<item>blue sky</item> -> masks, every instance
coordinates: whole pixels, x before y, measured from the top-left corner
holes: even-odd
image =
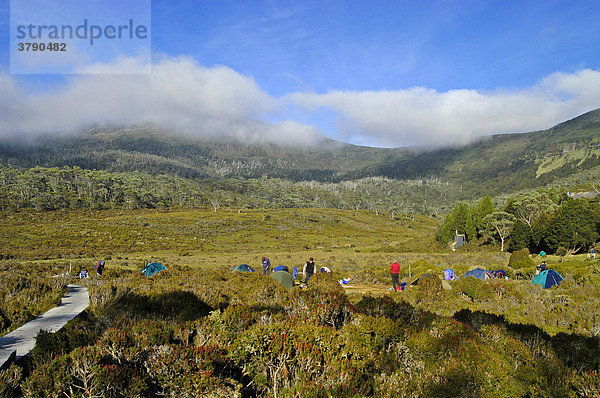
[[[94,66],[92,75],[10,75],[9,70],[9,1],[0,0],[0,89],[8,93],[0,103],[0,135],[32,131],[55,131],[80,129],[88,123],[105,122],[128,124],[152,123],[205,136],[229,134],[238,139],[296,142],[322,135],[357,144],[383,146],[441,146],[467,143],[482,135],[543,129],[600,106],[600,1],[294,1],[234,1],[230,0],[190,1],[152,1],[152,74],[121,75],[124,66],[136,68],[142,63],[139,59],[117,60]],[[61,109],[57,103],[73,107],[58,120],[50,116]],[[32,123],[23,117],[34,112],[43,122]],[[125,107],[138,110],[135,115],[121,110]],[[90,104],[84,108],[80,104],[84,96]]]
[[[153,2],[154,50],[171,54],[190,54],[204,65],[227,65],[240,72],[254,77],[264,89],[275,95],[306,88],[321,92],[331,89],[356,90],[389,90],[423,86],[443,91],[462,88],[493,89],[500,87],[528,87],[546,75],[558,71],[566,72],[596,66],[600,53],[600,3],[593,1],[586,2],[524,1],[443,1],[439,2],[387,1],[370,2],[358,1],[337,2],[329,1],[297,2],[263,2],[213,1],[203,7],[190,0],[172,8],[169,2]]]

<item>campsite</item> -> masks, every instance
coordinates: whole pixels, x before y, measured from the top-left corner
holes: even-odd
[[[27,360],[13,365],[2,373],[2,391],[19,391],[31,396],[58,396],[73,389],[92,395],[102,391],[105,396],[205,393],[212,396],[458,396],[567,396],[599,388],[596,372],[600,358],[599,332],[600,264],[582,254],[567,256],[545,255],[546,262],[565,279],[548,290],[532,283],[539,260],[536,254],[500,252],[497,247],[453,251],[435,241],[436,221],[422,216],[393,219],[369,212],[317,209],[285,209],[269,211],[270,219],[263,221],[263,210],[169,210],[29,212],[5,214],[9,225],[3,230],[4,260],[0,263],[5,280],[12,281],[3,286],[3,327],[6,332],[57,302],[71,276],[49,277],[88,268],[91,277],[78,281],[89,288],[91,307],[57,334],[40,334],[38,344]],[[307,289],[284,269],[266,277],[260,273],[260,259],[266,252],[274,265],[300,270],[309,256],[332,273],[316,273]],[[403,291],[392,293],[388,265],[395,258],[401,265],[401,279],[409,283]],[[151,261],[167,268],[148,277],[140,271]],[[93,266],[100,257],[107,265],[102,277],[93,274]],[[464,275],[478,268],[484,270],[484,280]],[[509,279],[489,277],[491,271],[503,269]],[[452,269],[457,278],[446,282],[447,269]],[[60,244],[47,245],[52,238]]]

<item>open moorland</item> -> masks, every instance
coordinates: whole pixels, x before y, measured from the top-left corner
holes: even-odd
[[[537,259],[528,256],[530,270],[495,246],[465,247],[453,252],[435,240],[441,220],[417,215],[392,217],[374,212],[327,209],[241,209],[197,210],[172,208],[163,210],[34,211],[4,212],[0,234],[2,285],[2,326],[4,334],[56,304],[66,287],[83,268],[93,277],[76,281],[89,287],[92,306],[57,334],[41,333],[33,353],[1,374],[0,387],[4,396],[224,396],[322,397],[335,396],[469,396],[597,396],[600,392],[598,333],[600,329],[600,264],[584,255],[547,256],[548,265],[566,277],[561,285],[545,290],[531,284]],[[230,272],[236,265],[246,263],[259,270],[261,256],[268,256],[273,264],[300,268],[309,257],[314,257],[318,266],[328,266],[334,273],[315,275],[307,289],[296,286],[290,290],[264,275]],[[444,269],[451,268],[460,276],[475,267],[506,270],[510,280],[483,281],[462,277],[444,289],[441,278]],[[390,291],[389,264],[396,258],[401,265],[401,279],[410,282],[426,272],[433,275],[399,293]],[[169,269],[146,279],[139,271],[147,261],[159,261]],[[107,261],[103,277],[94,276],[93,265],[100,259]],[[339,279],[351,277],[350,285],[341,286]]]

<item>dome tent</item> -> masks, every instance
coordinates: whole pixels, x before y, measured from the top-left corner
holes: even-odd
[[[295,283],[292,276],[289,272],[283,271],[276,271],[271,274],[270,277],[274,279],[280,283],[286,288],[288,289],[292,288],[295,284]]]
[[[456,275],[452,269],[445,269],[444,272],[444,279],[447,281],[458,279],[458,276]]]
[[[154,263],[147,264],[141,271],[145,276],[146,277],[150,277],[161,271],[166,270],[168,269],[163,265],[159,263],[153,262]]]
[[[564,279],[558,272],[548,269],[541,272],[532,280],[532,284],[539,284],[545,289],[549,288],[560,283]]]
[[[237,271],[242,272],[254,272],[254,270],[249,265],[245,264],[240,264],[235,268],[231,271],[233,272]]]
[[[472,270],[465,273],[465,278],[470,276],[481,280],[486,280],[491,278],[492,276],[489,272],[484,270],[480,268],[476,268]]]

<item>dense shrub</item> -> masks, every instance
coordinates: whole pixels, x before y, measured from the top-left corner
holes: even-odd
[[[0,371],[0,396],[7,398],[17,397],[21,396],[21,391],[20,386],[22,382],[23,378],[23,370],[19,367],[13,364],[12,364],[5,370]]]
[[[45,366],[38,367],[26,381],[23,388],[25,396],[32,397],[94,396],[112,397],[149,396],[151,386],[143,372],[138,371],[129,363],[116,364],[112,362],[112,358],[106,355],[100,345],[76,348],[70,353],[58,357]]]
[[[192,397],[209,395],[214,396],[233,397],[240,396],[241,384],[232,379],[225,376],[229,375],[227,351],[213,346],[195,347],[171,345],[160,345],[151,351],[145,365],[148,371],[148,375],[157,383],[160,395],[183,397]]]
[[[345,293],[341,290],[318,290],[314,287],[303,291],[299,290],[293,291],[290,295],[289,305],[285,309],[285,313],[295,320],[308,323],[315,325],[325,325],[337,328],[341,327],[352,318],[352,305]]]
[[[204,346],[208,344],[223,346],[227,346],[236,339],[240,333],[250,328],[261,319],[262,315],[270,318],[271,313],[267,311],[260,312],[248,306],[238,305],[240,306],[230,306],[223,311],[215,310],[208,316],[194,322],[191,327],[193,337],[194,345],[199,346]]]
[[[132,335],[137,344],[147,348],[155,345],[162,345],[171,343],[174,336],[174,332],[172,326],[165,321],[161,321],[152,319],[144,319],[134,323],[131,327]]]
[[[580,372],[576,372],[570,371],[567,378],[569,387],[569,391],[578,397],[589,398],[600,396],[600,373],[596,370],[590,370],[592,371]]]
[[[258,395],[263,396],[277,395],[280,390],[285,397],[302,391],[309,396],[321,397],[334,396],[360,396],[371,395],[373,388],[372,376],[375,369],[372,355],[369,349],[358,341],[349,341],[344,333],[325,327],[302,325],[291,327],[282,324],[254,328],[241,335],[231,346],[230,357],[239,366],[243,366],[255,385]]]
[[[377,317],[385,317],[394,320],[402,319],[407,325],[415,313],[415,309],[409,304],[403,301],[394,301],[390,296],[379,297],[375,297],[368,295],[362,298],[355,306],[357,312],[366,315]]]
[[[110,311],[115,318],[120,316],[125,318],[140,319],[150,317],[156,319],[176,319],[182,321],[197,319],[208,314],[213,309],[192,293],[181,291],[167,291],[154,294],[147,294],[127,293],[117,299],[114,303],[110,305]]]
[[[509,259],[508,265],[513,269],[520,275],[525,275],[531,272],[535,269],[535,265],[533,261],[530,256],[529,248],[524,248],[524,249],[513,251]]]
[[[472,277],[467,277],[457,280],[453,287],[460,289],[461,292],[475,302],[483,302],[488,301],[494,298],[494,290],[489,283]]]
[[[333,275],[317,274],[308,288],[287,290],[273,280],[264,276],[217,271],[176,271],[157,279],[121,276],[92,284],[92,290],[102,296],[92,313],[87,311],[57,334],[41,333],[34,354],[34,370],[22,385],[24,395],[33,397],[86,396],[122,397],[127,396],[277,396],[330,397],[371,396],[382,397],[409,396],[492,396],[497,397],[595,395],[600,354],[598,339],[566,334],[552,337],[536,327],[508,323],[503,317],[488,314],[507,312],[506,319],[530,319],[532,324],[546,321],[545,328],[594,327],[593,320],[585,317],[587,306],[596,305],[594,285],[600,277],[583,264],[567,269],[582,274],[547,292],[524,281],[461,279],[452,282],[452,290],[442,289],[440,277],[421,278],[418,285],[402,293],[363,297],[353,305]],[[454,313],[465,307],[485,308],[486,312],[459,311],[454,319],[423,310],[447,305]],[[583,283],[573,292],[576,280]],[[573,316],[566,307],[580,314]]]
[[[437,301],[438,295],[443,291],[441,279],[437,276],[430,275],[428,274],[424,274],[419,278],[417,288],[417,295],[416,293],[417,302],[433,302]]]
[[[2,266],[0,270],[2,277],[2,284],[0,284],[0,328],[0,332],[5,333],[13,330],[60,303],[67,287],[68,280],[64,278],[47,278],[45,274],[51,272],[51,270],[29,266],[16,267]]]

